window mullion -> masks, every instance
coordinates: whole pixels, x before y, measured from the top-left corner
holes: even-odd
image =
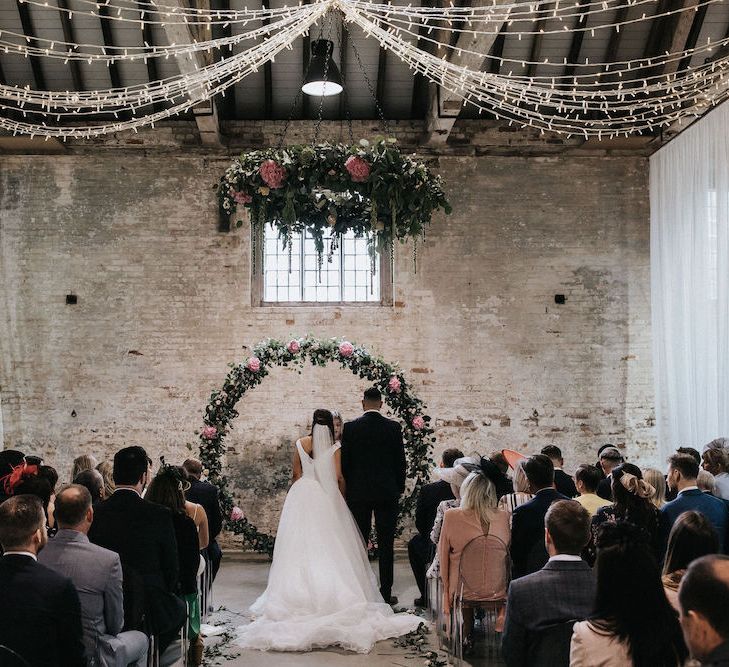
[[[300,276],[299,280],[300,284],[300,300],[304,302],[304,280],[305,272],[304,268],[305,260],[305,231],[300,232],[300,266],[299,270]]]

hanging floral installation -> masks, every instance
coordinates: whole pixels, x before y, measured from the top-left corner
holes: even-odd
[[[398,240],[417,239],[422,236],[434,213],[442,209],[448,215],[451,211],[440,177],[429,170],[426,165],[400,152],[395,139],[380,139],[371,144],[363,139],[358,145],[328,144],[297,146],[246,152],[229,167],[221,179],[219,190],[219,208],[222,218],[233,218],[239,227],[248,219],[254,227],[254,239],[258,238],[266,222],[277,228],[282,244],[290,246],[292,236],[306,230],[313,237],[320,260],[325,250],[324,238],[332,230],[334,238],[351,230],[359,238],[366,237],[372,241],[372,247],[380,250]]]
[[[259,530],[235,503],[223,470],[223,457],[226,448],[225,440],[238,413],[236,405],[246,392],[260,385],[273,367],[297,367],[300,372],[306,364],[323,367],[332,362],[370,382],[379,389],[390,412],[402,425],[407,464],[408,491],[400,500],[400,531],[402,526],[402,520],[413,512],[420,488],[426,483],[434,462],[431,457],[435,440],[430,417],[425,414],[425,404],[413,392],[399,367],[371,354],[367,349],[343,339],[319,339],[309,336],[284,342],[272,339],[264,340],[254,347],[251,356],[241,363],[232,364],[221,389],[212,392],[203,419],[204,424],[199,433],[200,458],[209,481],[219,487],[226,529],[242,536],[244,545],[256,551],[273,554],[274,537]]]

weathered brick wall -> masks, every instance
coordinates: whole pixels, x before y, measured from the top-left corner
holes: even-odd
[[[228,362],[241,360],[260,338],[298,335],[345,336],[401,364],[437,421],[438,451],[455,445],[468,452],[510,447],[532,451],[551,441],[564,449],[567,469],[589,459],[602,442],[623,443],[630,458],[655,463],[650,345],[647,162],[640,157],[441,157],[438,164],[453,199],[454,215],[435,220],[414,274],[410,246],[397,249],[393,308],[251,308],[250,303],[250,247],[246,231],[218,234],[214,185],[228,162],[224,156],[189,155],[179,151],[162,155],[149,151],[93,151],[67,156],[5,156],[0,161],[0,391],[5,446],[41,453],[67,477],[72,457],[85,451],[106,457],[123,444],[142,443],[153,455],[179,461],[186,456],[209,392],[221,383]],[[264,527],[272,527],[288,483],[291,441],[306,430],[308,417],[316,406],[338,407],[347,417],[357,414],[362,383],[334,368],[297,373],[280,369],[242,401],[227,460],[243,507]],[[78,305],[65,305],[67,293],[78,294]],[[556,292],[567,296],[565,305],[554,304]]]

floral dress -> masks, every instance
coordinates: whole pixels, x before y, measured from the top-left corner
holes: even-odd
[[[650,509],[652,510],[646,522],[631,521],[631,517],[627,514],[619,513],[615,506],[611,504],[599,509],[596,515],[592,519],[590,540],[583,553],[583,557],[591,566],[595,563],[597,552],[597,540],[599,529],[602,525],[609,522],[616,523],[623,521],[634,523],[643,530],[650,548],[659,563],[662,559],[662,547],[659,527],[660,523],[660,511],[651,504]]]
[[[438,505],[434,524],[430,534],[431,541],[437,546],[439,541],[444,515],[446,510],[460,506],[460,500],[454,499],[443,501]],[[440,569],[438,553],[436,549],[434,558],[426,574],[426,578],[438,578],[440,574]]]

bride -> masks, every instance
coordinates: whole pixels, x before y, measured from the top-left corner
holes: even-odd
[[[249,610],[255,619],[249,624],[238,628],[238,644],[243,648],[264,650],[303,651],[335,645],[351,651],[368,653],[378,640],[399,636],[416,629],[422,621],[419,617],[407,614],[395,614],[379,593],[376,580],[368,561],[361,536],[343,498],[344,480],[341,471],[340,442],[335,442],[332,412],[320,409],[314,412],[312,434],[296,441],[293,460],[294,482],[286,498],[281,514],[267,588]]]

